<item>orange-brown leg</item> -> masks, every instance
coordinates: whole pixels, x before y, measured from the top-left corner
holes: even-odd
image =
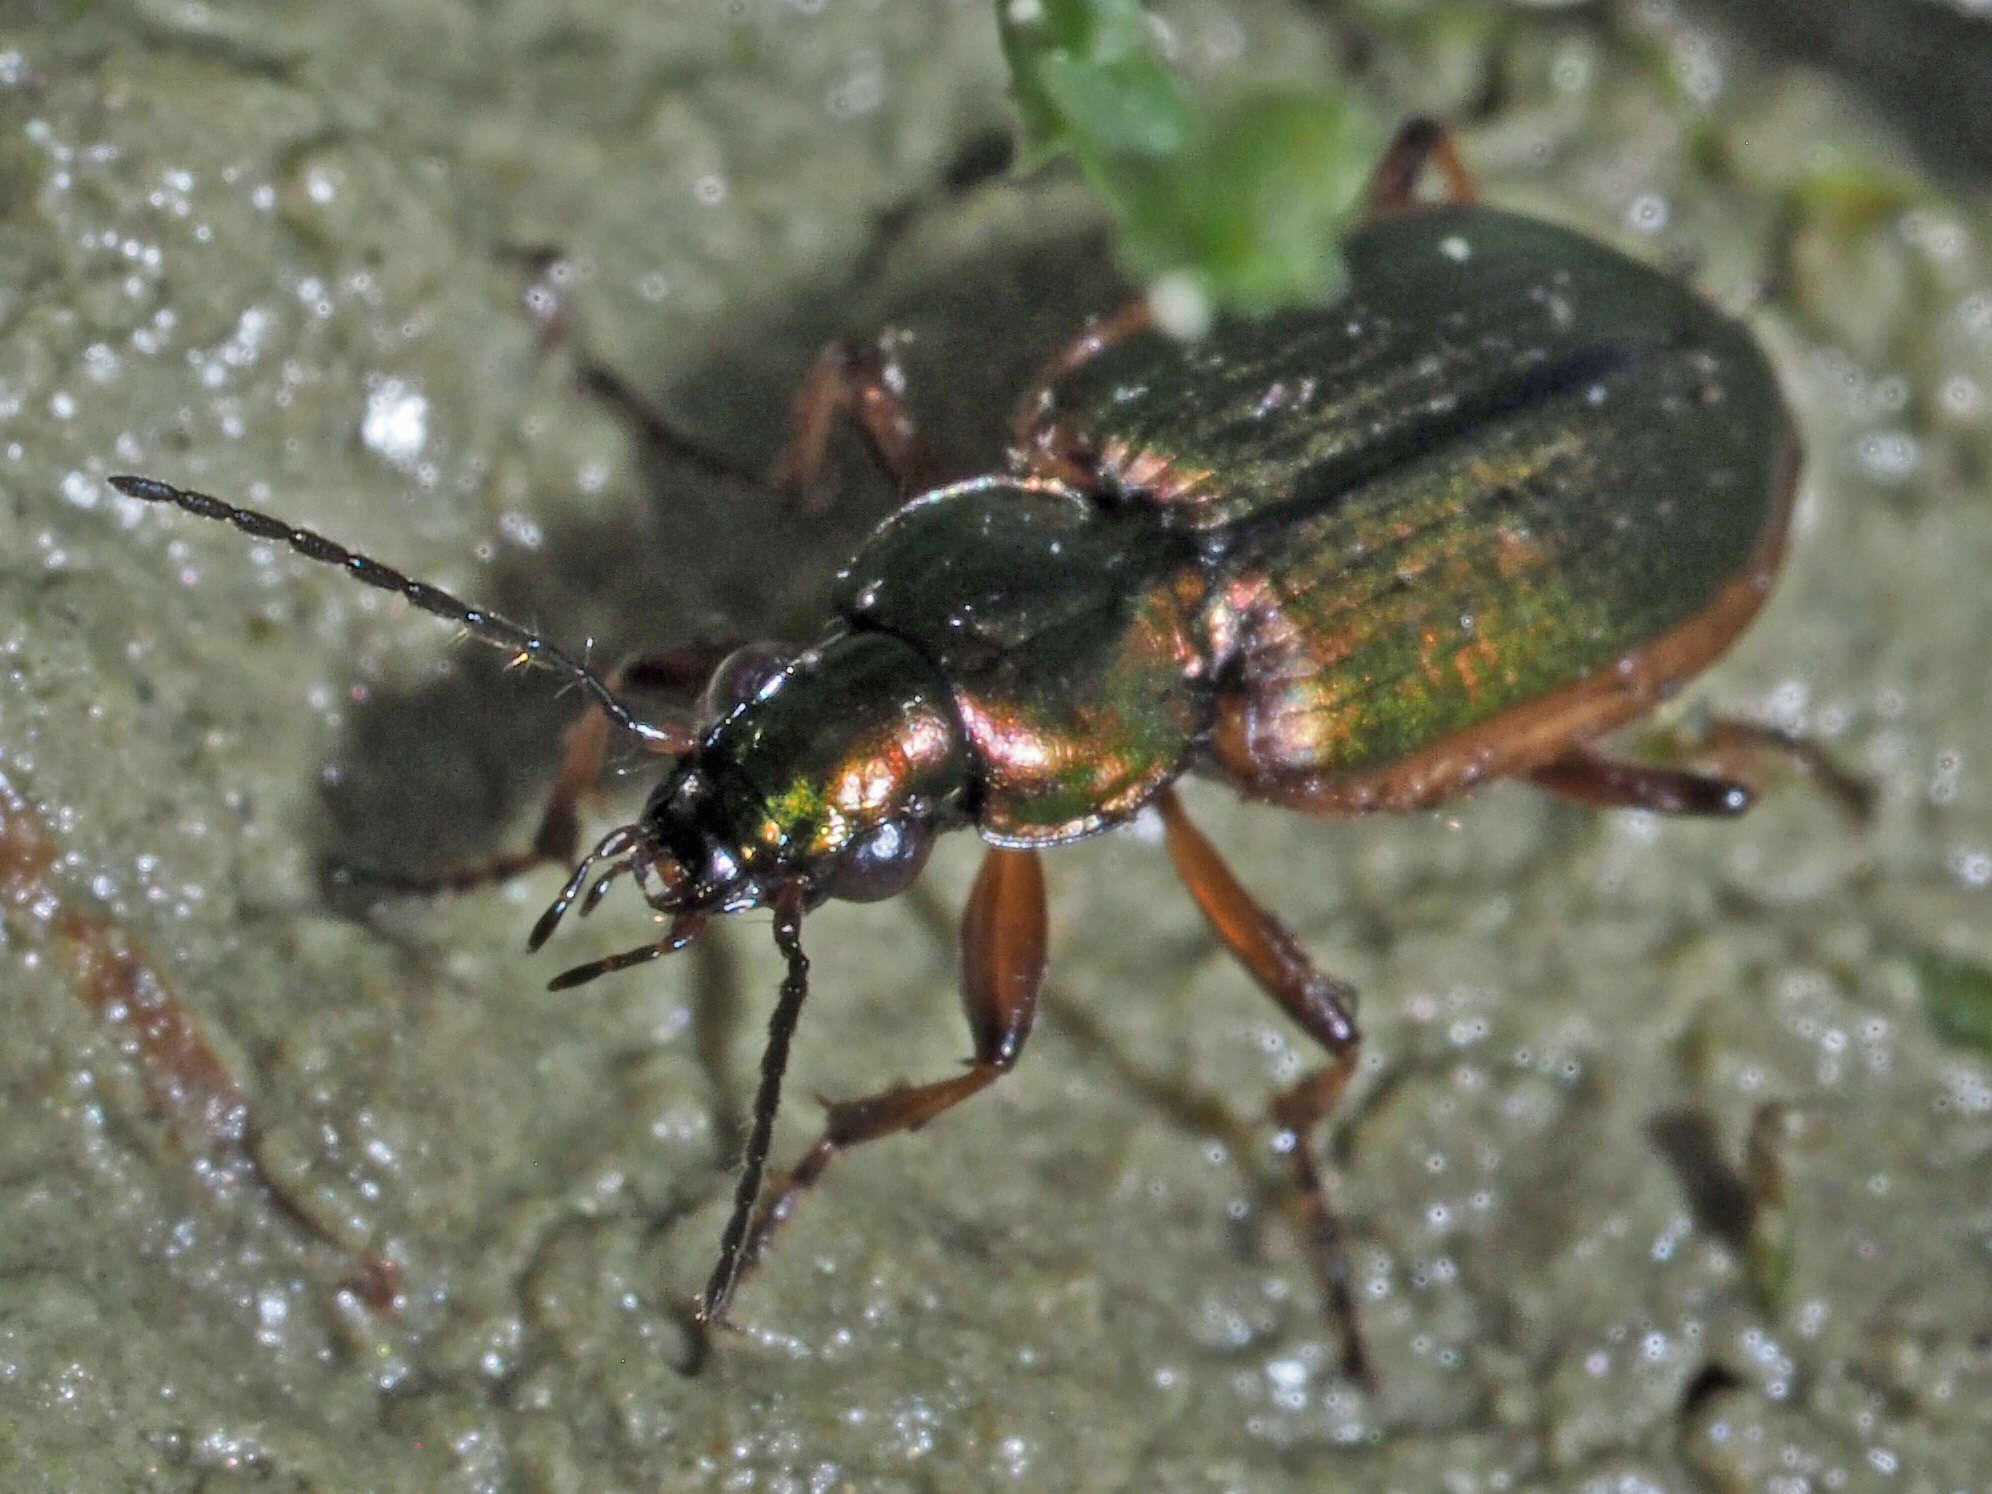
[[[1814,744],[1764,725],[1720,717],[1689,733],[1680,747],[1682,755],[1720,770],[1714,773],[1618,760],[1580,746],[1527,775],[1539,788],[1594,808],[1635,808],[1663,814],[1728,816],[1743,813],[1755,801],[1754,781],[1774,762],[1811,780],[1856,820],[1865,819],[1872,809],[1872,787],[1843,769]]]
[[[1366,1384],[1370,1374],[1357,1319],[1343,1231],[1329,1204],[1312,1145],[1314,1131],[1334,1109],[1355,1070],[1359,1037],[1354,1018],[1354,988],[1319,971],[1278,919],[1257,903],[1236,879],[1207,839],[1191,824],[1172,791],[1158,798],[1169,854],[1182,881],[1218,937],[1258,983],[1302,1029],[1328,1052],[1330,1061],[1275,1097],[1270,1107],[1293,1165],[1297,1187],[1308,1217],[1310,1247],[1328,1311],[1343,1333],[1345,1373]]]
[[[1083,332],[1039,368],[1014,408],[1012,423],[1013,460],[1031,475],[1059,480],[1084,488],[1093,478],[1090,456],[1075,450],[1073,441],[1055,419],[1057,383],[1109,347],[1154,327],[1152,308],[1145,297],[1130,302],[1111,315],[1091,321]]]
[[[830,505],[825,479],[830,443],[838,422],[846,418],[855,421],[882,470],[895,482],[902,497],[911,497],[935,485],[932,455],[904,398],[905,377],[898,359],[905,334],[888,330],[869,348],[838,341],[826,346],[805,377],[792,406],[789,440],[771,470],[769,481],[779,489],[801,494],[809,512],[821,512]]]
[[[1740,781],[1683,770],[1615,759],[1600,754],[1587,747],[1575,747],[1527,775],[1532,784],[1550,793],[1591,808],[1630,808],[1668,815],[1731,816],[1745,812],[1755,800],[1750,788]]]
[[[1715,718],[1690,734],[1687,745],[1690,755],[1746,777],[1773,761],[1815,784],[1855,820],[1866,820],[1873,811],[1874,786],[1846,770],[1815,744],[1770,726],[1728,718]]]
[[[546,244],[501,246],[499,255],[516,263],[527,275],[522,301],[538,332],[543,352],[570,345],[575,359],[575,381],[582,392],[602,402],[655,449],[669,453],[687,465],[715,478],[758,487],[761,474],[690,434],[611,366],[597,361],[575,328],[570,292],[576,278],[574,262],[557,247]]]
[[[707,1293],[700,1312],[708,1322],[722,1318],[732,1290],[763,1254],[773,1233],[791,1217],[805,1192],[816,1184],[839,1153],[897,1132],[914,1130],[983,1089],[1014,1065],[1030,1032],[1047,958],[1045,893],[1038,852],[991,847],[983,861],[962,919],[962,992],[974,1045],[974,1059],[964,1073],[923,1085],[899,1085],[868,1097],[829,1104],[825,1132],[794,1167],[774,1180],[756,1211],[732,1275]]]
[[[1445,126],[1429,118],[1416,115],[1401,126],[1370,180],[1366,200],[1368,221],[1375,221],[1420,210],[1425,201],[1418,196],[1418,188],[1427,168],[1436,168],[1444,183],[1444,193],[1438,200],[1443,205],[1466,205],[1479,201],[1478,187],[1458,156],[1454,140]]]
[[[565,292],[572,266],[558,250],[542,247],[510,251],[532,276],[524,296],[546,347],[574,341],[577,383],[584,392],[605,404],[656,448],[713,477],[757,487],[765,484],[802,495],[810,513],[830,506],[823,478],[831,437],[840,418],[855,419],[878,462],[907,497],[933,486],[931,455],[903,398],[905,379],[897,358],[906,335],[888,331],[869,349],[838,341],[825,348],[805,377],[792,406],[789,439],[771,470],[755,470],[690,434],[611,366],[597,361],[575,335]]]

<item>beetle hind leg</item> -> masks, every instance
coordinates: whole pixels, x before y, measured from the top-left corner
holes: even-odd
[[[1627,761],[1599,754],[1586,747],[1573,747],[1527,775],[1536,788],[1589,808],[1627,808],[1678,816],[1734,816],[1745,812],[1755,800],[1751,789],[1740,781],[1681,769]]]
[[[1733,816],[1747,811],[1757,798],[1757,779],[1779,766],[1808,780],[1858,823],[1872,814],[1874,787],[1842,767],[1816,744],[1765,725],[1728,718],[1717,718],[1685,732],[1671,752],[1702,766],[1686,768],[1623,760],[1577,745],[1527,775],[1538,788],[1588,807],[1641,809],[1664,815]]]
[[[1013,1067],[1030,1032],[1045,968],[1046,910],[1042,873],[1037,852],[991,847],[984,859],[962,919],[962,992],[974,1042],[974,1059],[962,1074],[920,1085],[897,1085],[865,1098],[831,1103],[825,1131],[797,1164],[773,1180],[759,1204],[738,1254],[738,1268],[726,1282],[726,1297],[764,1254],[772,1238],[839,1155],[864,1143],[922,1126],[988,1086]],[[723,1318],[727,1302],[710,1291],[701,1311],[710,1321]]]
[[[1875,785],[1841,765],[1828,751],[1815,742],[1763,723],[1717,716],[1687,730],[1680,747],[1690,757],[1736,774],[1745,781],[1781,770],[1806,780],[1833,801],[1851,820],[1864,823],[1875,812]]]
[[[1453,136],[1445,126],[1428,117],[1416,116],[1404,121],[1372,175],[1366,194],[1366,218],[1372,222],[1417,211],[1424,205],[1417,192],[1427,168],[1436,168],[1444,184],[1444,191],[1438,202],[1444,205],[1470,205],[1480,200],[1477,185],[1460,159]]]
[[[1311,1142],[1319,1125],[1332,1113],[1355,1070],[1360,1042],[1353,1015],[1354,988],[1317,970],[1280,920],[1258,904],[1236,879],[1207,839],[1189,821],[1172,791],[1158,797],[1168,851],[1182,881],[1217,936],[1257,982],[1329,1055],[1329,1061],[1274,1098],[1270,1109],[1284,1136],[1308,1226],[1308,1241],[1327,1311],[1343,1335],[1343,1371],[1359,1384],[1370,1384],[1369,1366],[1358,1323],[1343,1228],[1330,1205]]]

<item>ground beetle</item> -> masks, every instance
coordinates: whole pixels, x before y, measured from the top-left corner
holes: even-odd
[[[1351,987],[1319,971],[1186,819],[1170,785],[1186,771],[1226,780],[1247,797],[1318,814],[1420,810],[1491,778],[1520,777],[1583,804],[1733,815],[1751,802],[1742,782],[1602,756],[1594,739],[1647,711],[1724,650],[1762,605],[1781,555],[1800,452],[1770,368],[1747,332],[1677,282],[1569,230],[1482,207],[1441,128],[1409,122],[1372,178],[1366,223],[1347,239],[1348,294],[1331,306],[1219,324],[1193,343],[1164,336],[1141,305],[1097,325],[1047,368],[1017,412],[1012,470],[932,488],[889,353],[830,352],[806,385],[784,478],[808,476],[839,413],[853,416],[910,498],[840,572],[828,634],[799,654],[750,645],[712,668],[698,721],[640,721],[619,693],[636,679],[679,680],[703,660],[691,650],[605,680],[530,631],[284,522],[144,477],[110,479],[127,496],[171,503],[339,567],[585,688],[596,707],[571,731],[559,784],[534,846],[453,882],[500,876],[576,851],[575,799],[594,780],[611,723],[672,761],[641,813],[584,856],[528,940],[537,950],[578,897],[584,914],[624,876],[670,924],[661,940],[566,972],[558,989],[683,948],[713,915],[769,906],[786,971],[771,1023],[735,1202],[696,1315],[717,1322],[774,1231],[841,1150],[927,1122],[1008,1071],[1026,1043],[1045,966],[1045,899],[1038,852],[1157,810],[1175,866],[1218,937],[1329,1060],[1273,1101],[1308,1206],[1315,1262],[1355,1373],[1363,1372],[1343,1254],[1309,1139],[1352,1075],[1357,1044]],[[799,923],[823,900],[887,898],[914,880],[938,831],[973,827],[990,846],[962,917],[962,985],[976,1056],[961,1074],[831,1105],[826,1131],[795,1167],[761,1188],[790,1040],[808,986]],[[1436,202],[1416,190],[1434,167],[1445,188]]]

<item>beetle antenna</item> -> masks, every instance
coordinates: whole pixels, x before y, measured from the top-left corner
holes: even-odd
[[[120,474],[107,479],[118,492],[135,499],[173,505],[198,517],[226,522],[252,537],[281,543],[305,558],[336,567],[364,584],[398,594],[414,606],[460,626],[478,640],[510,651],[521,661],[548,669],[583,689],[613,722],[662,753],[681,756],[694,746],[697,738],[684,727],[645,722],[632,713],[598,675],[542,636],[494,612],[465,603],[448,592],[414,579],[313,531],[197,491],[178,488],[152,478]]]
[[[703,1325],[722,1321],[747,1264],[743,1249],[752,1213],[760,1193],[792,1038],[807,991],[809,962],[799,942],[804,889],[802,882],[785,885],[774,901],[774,940],[788,965],[770,1021],[751,1126],[734,1195],[733,1209],[721,1237],[719,1256],[703,1292],[694,1306],[694,1318]]]

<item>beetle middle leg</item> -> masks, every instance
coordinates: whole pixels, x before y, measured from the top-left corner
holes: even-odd
[[[798,390],[792,405],[789,440],[768,475],[773,487],[801,494],[807,512],[820,513],[830,506],[824,480],[831,438],[841,418],[855,421],[879,467],[893,480],[901,498],[912,497],[935,485],[935,467],[931,451],[904,397],[905,377],[898,358],[906,334],[888,330],[869,348],[837,340],[820,353]]]
[[[1309,1242],[1327,1309],[1343,1331],[1343,1371],[1359,1383],[1369,1384],[1370,1374],[1356,1313],[1344,1232],[1330,1205],[1310,1140],[1319,1124],[1332,1113],[1355,1070],[1359,1040],[1354,1018],[1355,988],[1318,970],[1283,924],[1246,892],[1210,843],[1187,818],[1172,790],[1163,792],[1156,801],[1163,821],[1167,848],[1177,872],[1214,932],[1263,990],[1328,1053],[1330,1061],[1275,1097],[1270,1107],[1277,1125],[1288,1135],[1297,1188],[1308,1216]]]
[[[990,847],[984,858],[962,917],[962,994],[974,1044],[974,1058],[964,1073],[921,1085],[897,1085],[864,1098],[830,1103],[825,1131],[799,1162],[771,1183],[747,1230],[733,1270],[724,1255],[699,1310],[705,1321],[720,1321],[737,1282],[761,1258],[774,1232],[791,1217],[803,1197],[842,1152],[897,1132],[915,1130],[986,1087],[1013,1067],[1030,1033],[1046,965],[1046,900],[1039,855],[1035,851]]]
[[[1014,407],[1011,422],[1012,460],[1031,475],[1065,481],[1085,490],[1096,480],[1096,455],[1055,419],[1057,386],[1063,379],[1116,344],[1153,329],[1154,315],[1147,297],[1140,297],[1122,306],[1118,311],[1090,322],[1083,333],[1042,364]]]

